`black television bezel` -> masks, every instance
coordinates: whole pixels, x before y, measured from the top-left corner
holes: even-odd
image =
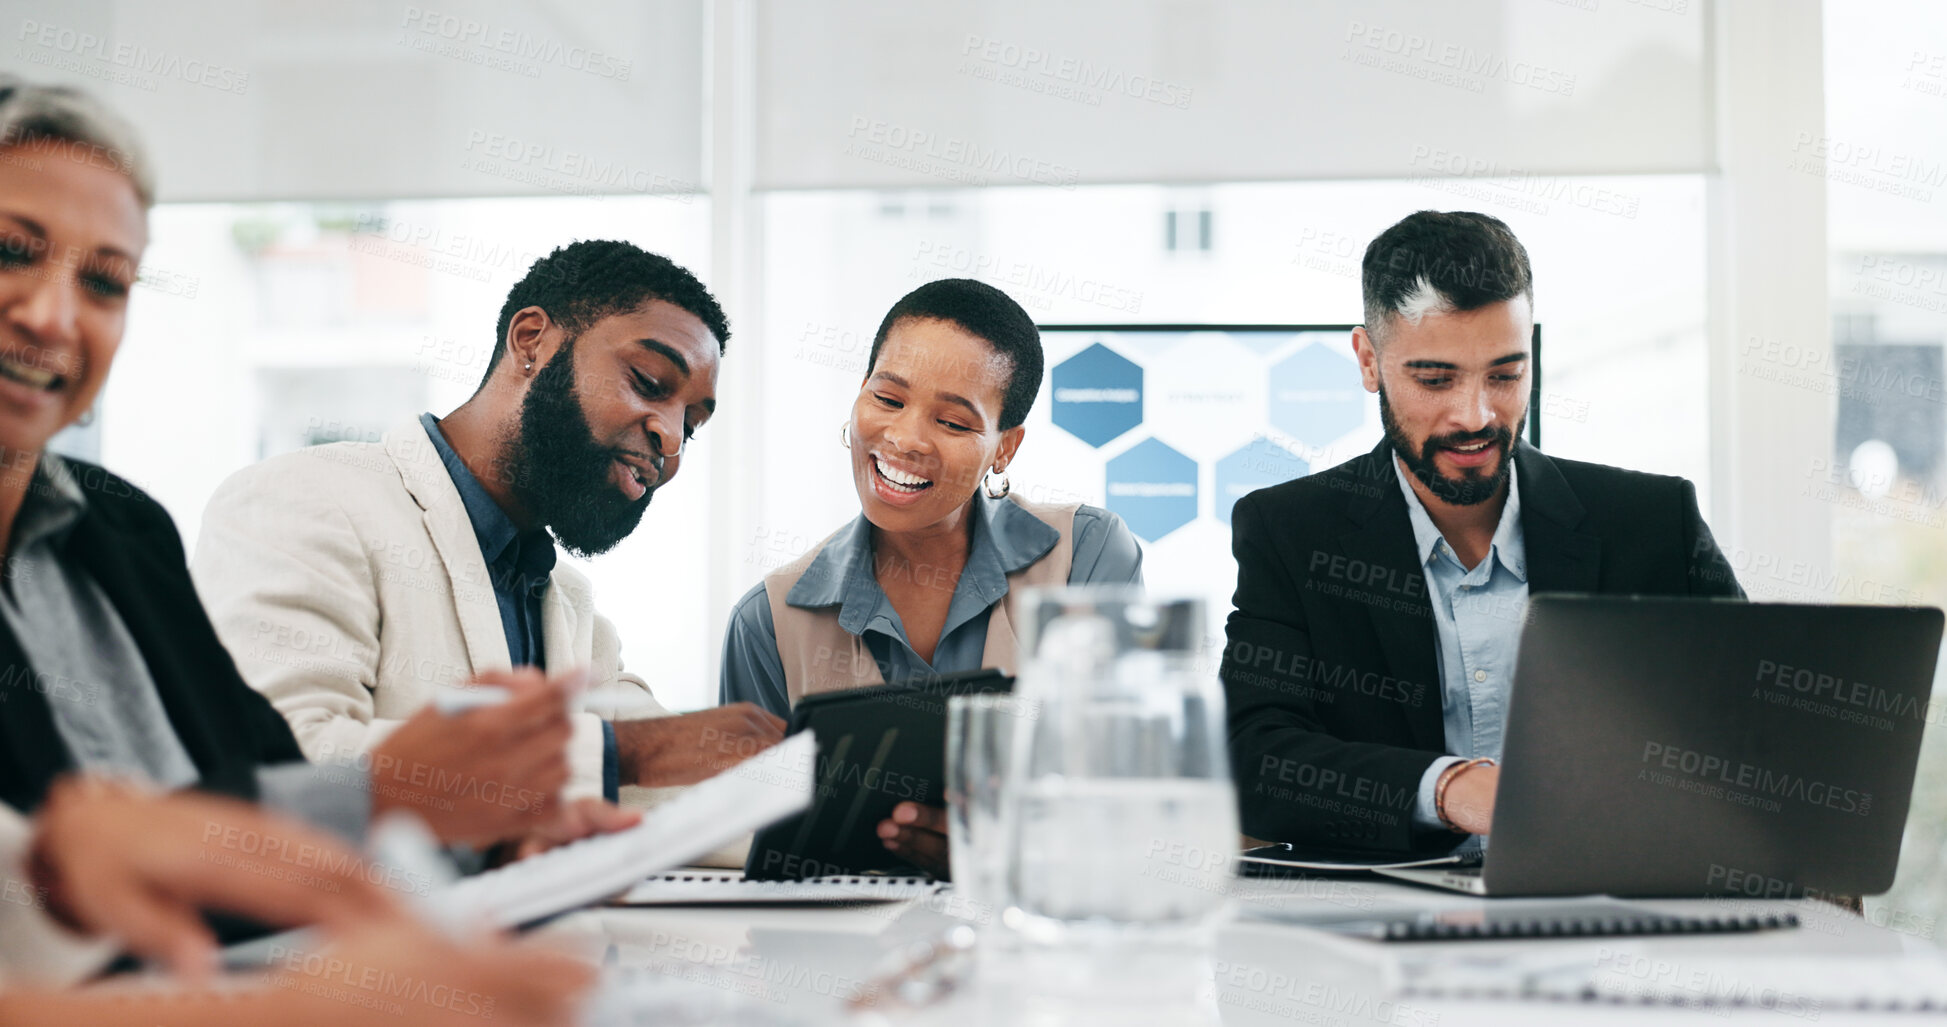
[[[1124,324],[1044,324],[1036,326],[1040,332],[1271,332],[1283,333],[1304,332],[1343,332],[1349,334],[1356,324],[1162,324],[1128,323]],[[1527,436],[1529,443],[1539,449],[1541,445],[1542,372],[1541,367],[1541,325],[1537,323],[1532,327],[1531,351],[1529,371],[1531,384],[1528,414]]]

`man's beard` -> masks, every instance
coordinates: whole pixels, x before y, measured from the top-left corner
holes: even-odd
[[[1396,421],[1383,384],[1379,390],[1380,413],[1386,438],[1407,469],[1435,496],[1446,503],[1461,506],[1477,505],[1497,496],[1511,473],[1513,443],[1525,428],[1526,412],[1512,431],[1504,426],[1488,428],[1478,432],[1449,434],[1428,439],[1423,446],[1415,446]],[[1491,475],[1483,475],[1480,468],[1466,468],[1459,479],[1442,474],[1435,461],[1438,450],[1474,443],[1487,439],[1500,456]]]
[[[654,495],[653,484],[640,499],[630,500],[611,482],[612,466],[618,452],[597,442],[582,409],[574,384],[573,338],[569,338],[533,379],[521,407],[517,433],[511,444],[512,488],[528,511],[551,530],[557,542],[576,556],[588,557],[609,551],[634,530]]]

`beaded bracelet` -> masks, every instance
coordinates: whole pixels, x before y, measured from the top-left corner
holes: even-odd
[[[1455,833],[1465,835],[1471,833],[1454,824],[1446,812],[1446,794],[1451,781],[1466,770],[1481,766],[1498,766],[1498,761],[1492,758],[1482,757],[1462,761],[1448,766],[1437,779],[1434,798],[1434,809],[1437,819]]]

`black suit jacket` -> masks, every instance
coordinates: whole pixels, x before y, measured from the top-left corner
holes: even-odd
[[[1412,815],[1422,777],[1432,762],[1446,752],[1435,625],[1405,500],[1394,471],[1391,446],[1383,442],[1371,452],[1326,471],[1250,493],[1233,508],[1233,539],[1239,577],[1221,670],[1228,702],[1229,738],[1245,834],[1312,848],[1401,852],[1453,844],[1453,834],[1414,829]],[[1549,457],[1523,442],[1515,452],[1530,595],[1553,592],[1739,597],[1744,595],[1697,509],[1694,487],[1686,480]]]
[[[173,521],[157,502],[124,480],[92,464],[69,459],[69,467],[87,495],[87,511],[67,537],[64,554],[90,573],[124,622],[142,654],[173,728],[198,770],[202,789],[246,799],[255,799],[257,767],[305,758],[285,721],[266,699],[246,685],[216,634],[196,594]],[[0,621],[0,799],[24,813],[37,808],[55,776],[77,767],[55,727],[47,695],[9,626]],[[76,638],[65,644],[88,645],[91,640]]]

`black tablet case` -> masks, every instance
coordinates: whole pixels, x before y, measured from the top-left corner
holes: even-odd
[[[946,702],[951,696],[1012,691],[1013,679],[993,669],[806,696],[794,709],[789,733],[811,730],[816,738],[815,792],[810,808],[756,833],[745,867],[746,878],[762,880],[800,880],[819,876],[882,873],[907,875],[924,872],[887,851],[875,828],[903,800],[944,807]]]

